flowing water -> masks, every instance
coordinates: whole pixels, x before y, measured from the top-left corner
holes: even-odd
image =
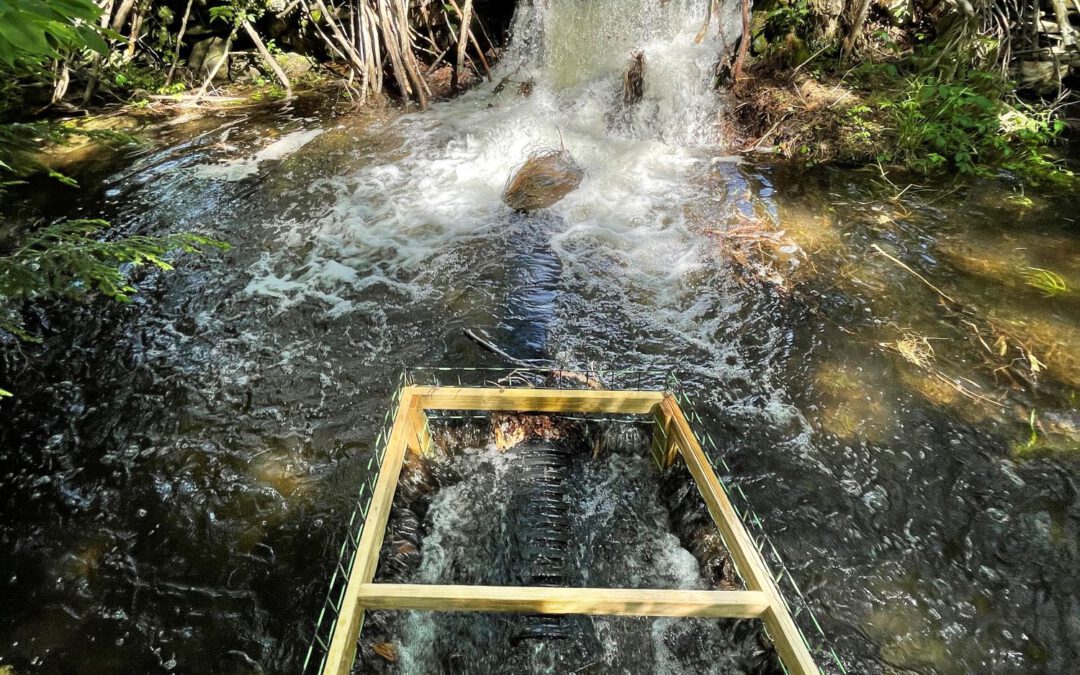
[[[101,302],[41,307],[30,317],[43,345],[4,346],[0,385],[18,395],[0,404],[0,663],[22,672],[295,672],[306,650],[328,565],[402,365],[501,365],[461,334],[478,327],[517,358],[550,358],[575,367],[676,369],[706,412],[706,422],[851,673],[1068,672],[1080,657],[1080,499],[1077,495],[1080,369],[1080,249],[1075,198],[1024,191],[1008,177],[908,188],[902,179],[872,170],[794,169],[759,158],[729,156],[715,118],[725,101],[712,91],[714,61],[737,24],[724,2],[723,32],[693,43],[705,13],[705,0],[550,0],[521,10],[496,80],[424,112],[401,116],[304,103],[161,122],[146,129],[148,144],[82,165],[79,190],[42,185],[8,213],[18,219],[106,216],[123,232],[160,233],[196,228],[232,242],[231,252],[185,260],[176,274],[139,276],[140,296],[127,307]],[[542,215],[514,215],[499,200],[506,176],[531,150],[564,146],[588,172],[580,188]],[[618,627],[652,645],[649,659],[691,671],[711,654],[694,632],[652,625]],[[623,108],[621,72],[635,47],[646,55],[645,99],[634,109]],[[1057,273],[1070,290],[1048,298],[1031,284],[1040,269]],[[494,92],[505,75],[534,83],[529,97],[512,82]]]

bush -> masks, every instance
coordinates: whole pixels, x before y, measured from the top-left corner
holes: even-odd
[[[895,149],[881,158],[887,161],[899,161],[927,174],[950,168],[964,174],[988,174],[998,167],[1012,170],[1030,183],[1068,181],[1073,175],[1050,160],[1048,147],[1065,127],[1060,121],[1054,120],[1048,110],[1038,110],[1019,101],[1009,102],[998,80],[991,76],[970,78],[967,82],[944,82],[931,75],[919,75],[908,78],[906,89],[895,99],[881,99],[876,103],[894,123],[897,135]]]

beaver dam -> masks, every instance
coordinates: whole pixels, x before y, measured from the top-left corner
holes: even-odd
[[[305,667],[308,672],[334,673],[433,672],[663,672],[820,673],[815,657],[794,618],[761,552],[766,540],[750,536],[717,473],[677,396],[669,391],[589,388],[599,381],[584,374],[559,372],[554,379],[579,383],[580,389],[498,385],[475,387],[409,385],[399,389],[389,432],[381,436],[373,460],[379,462],[374,483],[363,485]]]

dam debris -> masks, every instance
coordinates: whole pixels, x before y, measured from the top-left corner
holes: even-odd
[[[584,171],[565,149],[544,149],[533,152],[508,180],[503,191],[502,199],[508,206],[516,211],[529,212],[549,207],[558,202],[579,186],[584,177]]]
[[[645,57],[642,50],[634,50],[631,54],[623,82],[623,101],[626,108],[641,102],[644,93]]]

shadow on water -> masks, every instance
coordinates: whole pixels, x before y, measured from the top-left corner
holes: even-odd
[[[510,355],[525,360],[551,359],[547,349],[548,335],[555,320],[556,304],[562,267],[558,257],[551,248],[550,238],[564,227],[561,219],[545,214],[514,214],[507,224],[508,236],[512,244],[511,253],[506,261],[508,292],[501,305],[509,312],[498,321],[500,344],[507,345]]]

